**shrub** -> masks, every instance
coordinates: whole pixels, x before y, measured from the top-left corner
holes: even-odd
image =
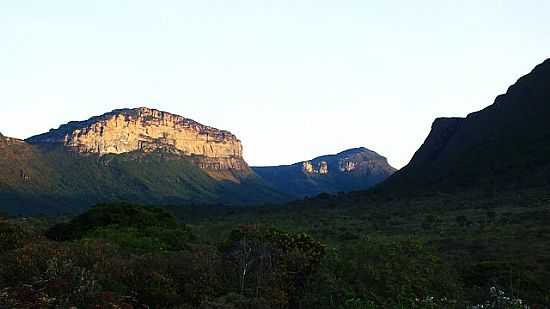
[[[233,288],[244,296],[262,297],[269,300],[272,306],[291,306],[298,302],[306,287],[307,278],[318,270],[322,258],[325,252],[325,246],[308,235],[303,233],[298,234],[288,233],[275,229],[257,225],[243,226],[238,230],[234,230],[227,241],[222,247],[222,251],[226,257],[225,267],[231,275],[230,280],[239,284]]]
[[[400,306],[411,307],[415,306],[415,299],[424,299],[428,297],[444,298],[444,297],[457,299],[461,293],[461,288],[457,277],[442,261],[420,242],[410,240],[392,241],[381,239],[356,241],[342,249],[339,260],[342,279],[348,284],[351,294],[358,298],[367,297],[381,306]]]
[[[46,232],[47,237],[53,240],[70,240],[81,239],[86,233],[100,227],[113,226],[141,228],[154,226],[157,227],[174,228],[178,226],[176,218],[170,212],[158,207],[151,207],[119,203],[121,204],[101,204],[76,217],[69,222],[55,225]]]

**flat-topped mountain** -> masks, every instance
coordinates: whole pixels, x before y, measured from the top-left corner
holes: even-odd
[[[180,154],[192,158],[198,166],[208,171],[232,170],[247,174],[251,172],[242,156],[243,148],[240,141],[230,132],[203,125],[193,120],[169,113],[149,108],[142,107],[131,109],[120,109],[91,118],[85,121],[70,122],[48,132],[28,138],[27,142],[40,145],[49,144],[55,144],[62,145],[76,152],[102,155],[128,153],[134,151],[150,152],[162,151]],[[212,176],[221,176],[220,172],[212,172]]]
[[[222,158],[233,157],[242,158],[242,145],[236,136],[227,131],[206,126],[187,118],[158,110],[142,107],[141,108],[113,110],[100,116],[93,117],[85,121],[70,122],[48,132],[26,139],[31,143],[59,143],[84,153],[111,154],[117,154],[140,150],[147,152],[159,149],[171,149],[176,150],[186,155],[199,155],[209,157]]]
[[[67,123],[46,133],[31,137],[24,141],[0,136],[0,204],[3,210],[15,213],[44,213],[75,212],[99,202],[126,201],[137,203],[176,204],[199,203],[247,204],[288,200],[288,196],[273,189],[254,173],[243,158],[243,148],[236,136],[227,131],[216,129],[177,115],[148,108],[120,109],[83,121]]]
[[[253,167],[254,171],[278,190],[297,197],[312,196],[324,192],[330,193],[366,189],[382,181],[395,172],[394,168],[389,165],[386,158],[368,149],[361,147],[347,150],[334,155],[327,155],[318,157],[311,160],[300,162],[290,165],[262,167]]]
[[[550,59],[535,67],[529,74],[522,77],[503,94],[498,96],[492,105],[480,111],[469,114],[466,118],[439,118],[434,121],[431,131],[408,165],[388,179],[381,187],[384,191],[394,193],[404,191],[421,193],[428,192],[455,192],[463,190],[486,190],[495,191],[522,188],[546,186],[550,184]]]

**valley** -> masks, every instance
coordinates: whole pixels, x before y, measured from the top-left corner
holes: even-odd
[[[79,122],[71,122],[49,132],[24,140],[0,136],[0,247],[0,308],[200,308],[204,309],[307,308],[548,308],[550,301],[550,121],[550,60],[545,61],[519,80],[489,106],[464,118],[436,118],[426,139],[406,167],[396,171],[382,155],[363,147],[282,166],[250,167],[244,159],[242,145],[235,135],[176,115],[147,108],[117,110]]]

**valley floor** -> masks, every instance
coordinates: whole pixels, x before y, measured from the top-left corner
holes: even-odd
[[[143,222],[113,222],[108,205],[104,207],[109,224],[93,224],[72,239],[52,241],[52,223],[44,219],[11,219],[0,222],[0,290],[0,307],[31,308],[30,300],[49,299],[52,306],[74,305],[85,308],[92,305],[110,309],[123,304],[134,307],[187,308],[468,308],[483,304],[487,308],[548,308],[550,299],[550,198],[545,187],[539,190],[497,194],[476,193],[451,196],[441,195],[410,199],[383,199],[357,195],[333,196],[325,195],[283,206],[247,208],[225,208],[202,206],[165,207],[181,222],[177,226],[157,224],[152,227]]]

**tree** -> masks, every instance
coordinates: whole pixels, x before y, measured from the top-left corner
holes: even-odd
[[[222,249],[239,283],[238,289],[241,295],[251,297],[268,299],[274,305],[284,306],[298,302],[304,291],[307,279],[311,274],[317,271],[326,247],[306,234],[294,234],[258,225],[247,225],[233,231]]]

